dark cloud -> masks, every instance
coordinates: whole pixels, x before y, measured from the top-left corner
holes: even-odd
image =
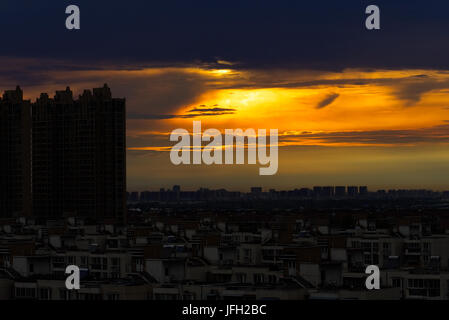
[[[195,113],[214,112],[230,112],[232,113],[236,111],[236,109],[234,108],[213,107],[210,108],[206,107],[205,107],[196,107],[186,111],[189,113]]]
[[[333,103],[339,96],[340,95],[336,93],[332,93],[328,95],[325,98],[317,104],[315,108],[317,109],[321,109]]]
[[[56,90],[64,89],[70,85],[75,95],[80,93],[87,88],[97,87],[107,82],[116,97],[127,97],[127,109],[130,113],[132,118],[134,114],[155,115],[147,118],[160,119],[166,119],[171,118],[170,114],[174,113],[183,106],[193,104],[199,96],[208,90],[208,84],[210,77],[199,72],[189,72],[187,68],[170,67],[156,64],[149,69],[143,69],[144,66],[135,67],[105,63],[101,66],[97,66],[85,64],[76,65],[76,62],[66,62],[59,60],[47,63],[36,59],[10,58],[2,57],[0,61],[0,90],[7,90],[19,85],[24,89],[25,96],[31,99],[37,98],[40,92],[47,92],[52,96]]]
[[[177,115],[173,114],[144,114],[128,113],[127,117],[128,119],[149,120],[159,120],[170,119],[179,118],[177,119],[194,118],[204,116],[216,116],[234,114],[237,110],[233,108],[213,107],[208,107],[204,105],[203,105],[189,109],[186,113]]]
[[[412,105],[420,101],[423,94],[427,93],[434,90],[440,90],[449,88],[449,80],[440,81],[427,77],[422,80],[418,81],[408,81],[400,82],[396,85],[395,94],[400,100],[405,100],[408,105]]]
[[[354,78],[332,79],[313,79],[313,75],[310,76],[311,80],[299,81],[293,78],[286,80],[280,75],[278,79],[275,75],[270,75],[270,72],[264,73],[259,72],[255,75],[253,75],[247,83],[239,82],[238,81],[227,87],[224,85],[225,88],[290,88],[316,87],[322,87],[326,86],[337,87],[355,86],[374,85],[390,87],[394,96],[399,99],[404,101],[408,105],[412,105],[420,101],[421,97],[425,94],[434,90],[445,90],[449,89],[449,80],[439,80],[429,75],[423,74],[408,76],[389,78],[382,77],[378,78]],[[333,102],[338,96],[334,97],[332,93],[316,106],[319,110],[321,103],[326,103],[328,99],[334,98],[330,103],[323,105],[321,108]],[[368,72],[373,70],[362,70]]]
[[[155,120],[176,119],[181,119],[194,118],[207,116],[211,116],[230,115],[235,113],[233,112],[204,112],[200,113],[191,114],[173,115],[163,115],[141,114],[128,114],[127,118],[129,119],[148,120]]]
[[[160,120],[177,118],[179,116],[174,115],[154,114],[142,114],[132,113],[128,113],[127,115],[127,119],[134,120]]]
[[[216,1],[133,1],[79,0],[75,2],[81,8],[81,30],[72,33],[64,28],[66,1],[1,0],[0,9],[0,28],[9,41],[0,47],[0,56],[31,57],[42,59],[63,59],[86,63],[99,63],[112,60],[115,64],[178,63],[202,62],[228,65],[225,61],[234,62],[233,68],[265,69],[270,68],[301,68],[327,70],[341,70],[348,67],[361,68],[420,68],[449,69],[449,39],[448,0],[411,1],[407,0],[377,0],[376,4],[381,8],[381,30],[369,31],[364,27],[365,9],[370,1],[300,1],[232,0],[224,2]]]
[[[328,132],[313,133],[309,132],[303,132],[299,134],[289,134],[281,133],[279,136],[279,147],[284,148],[290,147],[317,146],[331,146],[335,144],[339,145],[344,144],[348,146],[366,147],[371,146],[412,146],[429,144],[434,145],[439,143],[444,144],[449,144],[449,124],[442,125],[429,128],[410,130],[382,130],[360,131]],[[167,143],[169,133],[160,134],[143,134],[133,137],[128,136],[127,143],[128,148],[144,148],[150,146],[155,149],[145,150],[139,150],[143,153],[148,152],[152,153],[165,152],[172,146]]]
[[[305,146],[321,145],[323,146],[337,144],[344,144],[356,146],[404,146],[430,144],[436,144],[440,143],[445,144],[449,143],[449,120],[443,120],[444,124],[427,128],[404,130],[378,130],[356,131],[347,131],[325,132],[314,133],[309,131],[304,131],[297,134],[285,132],[280,132],[279,139],[279,147]],[[140,148],[149,146],[159,148],[159,150],[152,150],[152,152],[165,152],[170,145],[167,144],[169,132],[160,133],[145,133],[134,136],[127,136],[127,144],[129,148]]]
[[[281,142],[287,142],[294,143],[307,142],[309,144],[314,141],[318,144],[329,143],[327,144],[337,143],[341,143],[367,145],[402,145],[409,144],[432,143],[449,143],[449,124],[440,125],[428,128],[409,130],[385,130],[363,131],[330,132],[318,133],[308,133],[280,135],[278,140]],[[447,122],[445,119],[443,122]]]

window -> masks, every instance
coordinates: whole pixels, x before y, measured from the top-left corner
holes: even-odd
[[[40,288],[39,291],[39,298],[42,300],[50,300],[51,298],[51,289],[49,288]]]
[[[237,281],[240,283],[246,283],[246,274],[242,273],[239,273],[235,276],[237,277]]]
[[[65,259],[64,257],[57,256],[52,258],[53,260],[53,267],[56,268],[64,268],[64,270],[66,266]]]
[[[363,250],[366,251],[371,251],[371,243],[369,242],[362,242],[361,245]]]
[[[372,264],[371,255],[368,255],[368,254],[364,256],[364,263],[368,265],[371,265]]]
[[[254,277],[254,283],[257,284],[264,283],[264,275],[262,274],[254,274],[253,279]]]
[[[112,294],[108,294],[107,296],[107,300],[119,300],[119,295],[118,293],[114,293]]]
[[[119,266],[120,264],[120,258],[111,258],[111,264],[114,266]]]
[[[392,286],[396,288],[398,288],[402,287],[401,284],[401,279],[399,278],[393,278],[392,281]]]
[[[412,295],[421,296],[436,297],[440,296],[440,280],[436,279],[408,279],[408,284],[409,294]]]
[[[35,298],[35,294],[36,292],[35,288],[16,288],[15,291],[15,296],[18,298]]]
[[[70,300],[70,292],[66,289],[60,289],[59,293],[61,301],[62,300]]]
[[[351,241],[351,247],[354,248],[360,248],[360,241],[353,241],[355,240]]]

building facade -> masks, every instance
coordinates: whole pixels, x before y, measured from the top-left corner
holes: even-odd
[[[14,90],[6,91],[0,101],[0,148],[1,152],[0,161],[0,217],[27,216],[31,215],[31,132],[30,109],[30,101],[23,99],[23,93],[19,86]]]
[[[33,141],[33,199],[34,215],[38,217],[58,217],[64,215],[82,216],[96,218],[115,218],[124,222],[126,209],[126,141],[126,124],[125,99],[113,99],[109,88],[105,83],[104,87],[86,91],[75,100],[69,87],[63,91],[58,91],[52,100],[45,93],[32,105]]]
[[[85,91],[78,99],[74,99],[70,88],[57,92],[53,99],[44,93],[33,103],[23,99],[23,91],[19,88],[5,92],[0,100],[0,148],[2,152],[0,158],[0,217],[28,216],[32,215],[41,218],[55,218],[65,216],[82,216],[96,219],[111,218],[124,223],[126,215],[126,122],[125,99],[114,99],[108,86],[103,87]]]

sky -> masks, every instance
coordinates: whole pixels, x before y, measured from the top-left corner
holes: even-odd
[[[129,190],[154,190],[179,184],[185,189],[204,187],[246,191],[252,186],[285,189],[323,185],[368,185],[370,189],[389,188],[416,188],[449,189],[449,80],[449,25],[447,1],[249,1],[39,1],[3,0],[0,4],[0,91],[22,86],[26,98],[34,100],[42,92],[53,93],[70,85],[75,94],[108,83],[115,97],[125,97],[127,101],[127,173]],[[175,144],[168,139],[172,129],[183,128],[192,131],[193,120],[201,120],[204,129],[213,128],[223,131],[228,128],[279,129],[279,169],[275,176],[259,176],[259,165],[187,165],[175,166],[170,162],[169,150]],[[381,15],[381,30],[368,31],[365,27],[365,7],[371,4],[379,5]],[[77,4],[81,12],[81,30],[65,30],[65,6]]]

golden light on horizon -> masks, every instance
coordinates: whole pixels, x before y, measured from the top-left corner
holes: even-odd
[[[231,63],[224,68],[211,68],[198,66],[159,67],[131,70],[108,70],[86,71],[78,70],[71,72],[71,77],[84,79],[71,85],[75,94],[82,88],[95,86],[95,79],[118,79],[118,85],[112,84],[112,88],[128,83],[135,83],[142,86],[137,89],[131,87],[128,102],[128,110],[136,110],[143,115],[142,119],[135,117],[130,120],[133,124],[128,126],[128,135],[132,137],[143,135],[161,137],[176,128],[190,128],[193,120],[202,120],[204,128],[254,128],[277,129],[281,132],[308,132],[324,134],[338,132],[358,132],[392,130],[413,130],[437,127],[446,124],[449,117],[449,73],[436,70],[378,70],[370,71],[350,69],[339,72],[327,72],[308,70],[250,70],[234,69]],[[174,106],[159,117],[160,113],[165,111],[156,104],[153,111],[151,95],[158,95],[155,104],[176,99],[171,98],[191,91],[193,95],[186,104]],[[293,144],[308,145],[326,145],[339,146],[342,142],[332,142],[325,139],[307,139],[301,135]],[[59,82],[68,75],[55,70],[51,76]],[[37,87],[28,90],[35,98],[42,89]],[[353,141],[353,145],[364,145],[364,141]],[[124,89],[120,96],[127,96]],[[150,132],[159,132],[156,136]],[[185,84],[187,91],[182,91]]]
[[[215,69],[217,70],[212,70],[211,73],[220,75],[227,74],[231,73],[233,71],[229,69]]]
[[[198,117],[213,127],[222,128],[229,126],[272,128],[277,128],[281,130],[336,131],[355,130],[382,130],[422,128],[440,125],[445,118],[449,118],[449,110],[442,106],[449,104],[448,97],[438,93],[425,94],[414,106],[405,106],[403,102],[391,96],[390,88],[377,85],[366,85],[361,87],[353,86],[343,87],[292,88],[234,89],[227,89],[210,91],[202,95],[195,104],[180,109],[180,115],[196,105],[217,106],[235,110],[234,114]],[[335,100],[323,107],[317,107],[330,95],[335,95]],[[171,121],[189,123],[192,119],[170,120]]]

